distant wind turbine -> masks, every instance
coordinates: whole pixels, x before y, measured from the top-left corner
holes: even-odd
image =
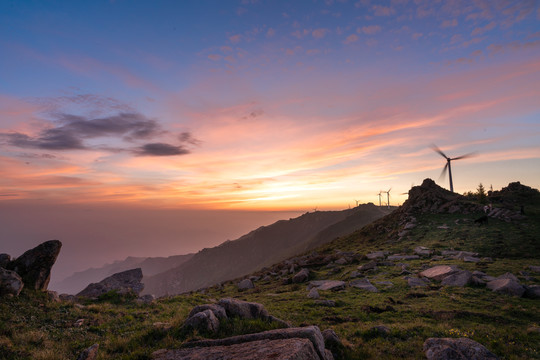
[[[356,204],[356,208],[357,206],[358,208],[359,200],[355,200]]]
[[[438,153],[443,157],[445,158],[447,162],[441,173],[440,178],[445,176],[446,170],[448,169],[450,187],[450,191],[454,193],[453,186],[453,182],[451,168],[451,161],[456,160],[462,159],[470,157],[474,155],[474,153],[471,153],[467,154],[457,157],[451,158],[441,151],[437,146],[433,144],[431,147],[434,151]]]
[[[387,195],[387,204],[388,208],[390,208],[390,204],[389,200],[390,196],[390,192],[392,188],[389,189],[389,190],[385,192]]]
[[[383,206],[382,205],[381,202],[381,194],[384,192],[380,191],[378,194],[379,200],[379,207]]]

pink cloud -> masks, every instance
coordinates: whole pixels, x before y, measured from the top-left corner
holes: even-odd
[[[275,34],[275,30],[273,28],[269,28],[267,31],[266,36],[269,37],[273,37]]]
[[[481,35],[493,29],[496,25],[497,24],[493,21],[488,24],[482,27],[478,27],[473,30],[471,34],[471,36],[474,36]]]
[[[444,28],[454,27],[458,25],[458,23],[457,19],[454,19],[450,20],[444,20],[439,27]]]
[[[242,35],[241,34],[237,34],[229,37],[229,41],[234,44],[240,42],[242,38]]]
[[[411,37],[413,40],[417,40],[423,36],[423,35],[424,34],[420,33],[416,32],[418,33],[413,33],[411,36]]]
[[[317,39],[323,38],[326,34],[328,31],[327,29],[323,28],[318,28],[320,29],[316,29],[312,32],[312,36]]]
[[[347,37],[344,41],[345,44],[348,44],[353,43],[357,41],[358,41],[358,36],[356,34],[352,34],[348,36]]]
[[[211,54],[209,55],[208,56],[208,57],[210,60],[217,61],[221,59],[222,57],[221,55],[215,54]]]
[[[372,7],[373,13],[374,11],[375,16],[389,16],[394,14],[396,10],[390,7],[379,5],[373,5]]]
[[[361,28],[358,28],[357,31],[359,33],[361,32],[365,34],[372,35],[377,33],[381,31],[381,26],[377,25],[371,25],[369,26],[365,26]]]

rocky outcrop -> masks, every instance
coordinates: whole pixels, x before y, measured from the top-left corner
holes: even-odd
[[[5,269],[10,262],[11,258],[9,254],[2,253],[1,255],[0,253],[0,267]]]
[[[43,243],[32,249],[27,251],[19,257],[9,262],[6,268],[14,271],[21,277],[26,287],[31,289],[40,290],[46,290],[50,280],[51,269],[55,262],[60,251],[62,244],[59,240],[51,240]]]
[[[426,277],[433,280],[440,281],[441,281],[446,277],[455,273],[459,271],[459,270],[456,266],[450,265],[439,265],[425,270],[419,273],[419,276],[424,277]]]
[[[0,267],[0,296],[10,295],[14,296],[18,296],[22,289],[24,285],[23,281],[17,273],[13,271],[4,269],[5,268]]]
[[[295,283],[301,283],[307,281],[309,277],[309,271],[307,268],[303,268],[292,278],[292,282]]]
[[[513,279],[509,278],[498,278],[487,283],[487,288],[495,292],[504,293],[520,297],[525,293],[526,289],[517,281]]]
[[[183,328],[188,329],[193,329],[199,332],[204,333],[215,333],[219,330],[220,322],[218,318],[214,314],[211,310],[208,309],[203,311],[196,313],[188,318],[184,323]]]
[[[120,294],[129,294],[131,293],[137,295],[143,290],[144,286],[141,282],[143,276],[141,268],[133,269],[114,274],[98,283],[93,283],[89,285],[83,290],[76,295],[91,298],[96,298],[103,294],[113,290]]]
[[[253,283],[250,279],[243,279],[243,280],[239,282],[237,286],[240,291],[245,290],[251,289],[255,287]]]
[[[224,309],[228,317],[238,317],[248,319],[254,319],[258,318],[265,319],[269,319],[270,315],[263,305],[258,303],[248,302],[231,298],[227,298],[219,300],[218,305]]]
[[[424,342],[423,349],[428,360],[494,360],[498,359],[496,356],[479,343],[467,338],[429,338]]]
[[[377,288],[366,278],[362,278],[364,279],[358,279],[354,280],[349,283],[350,286],[356,288],[372,292],[379,292]]]

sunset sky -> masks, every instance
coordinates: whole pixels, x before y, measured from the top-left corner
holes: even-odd
[[[429,177],[448,189],[448,177],[438,180],[445,161],[429,147],[434,143],[451,157],[476,152],[476,156],[452,163],[455,192],[474,190],[479,183],[499,189],[514,180],[538,188],[540,184],[540,1],[477,0],[307,1],[1,1],[0,8],[0,204],[2,212],[45,204],[60,206],[214,211],[233,210],[310,211],[314,209],[343,209],[361,202],[378,202],[377,192],[391,188],[391,204],[402,203],[409,188]]]

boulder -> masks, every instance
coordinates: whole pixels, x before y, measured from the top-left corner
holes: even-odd
[[[357,268],[358,271],[365,271],[375,269],[377,268],[377,262],[375,261],[371,261],[367,263],[362,265]]]
[[[341,265],[345,265],[349,263],[349,261],[344,257],[343,257],[339,258],[339,259],[335,261],[335,263]]]
[[[497,277],[496,279],[510,279],[516,282],[519,282],[519,280],[516,276],[511,273],[508,272],[504,274]]]
[[[333,356],[331,356],[339,359],[343,358],[343,354],[344,346],[342,342],[334,330],[330,329],[325,329],[327,330],[322,331],[324,342],[326,349],[331,351]]]
[[[362,278],[364,279],[357,279],[350,282],[349,283],[350,286],[353,287],[365,290],[372,292],[379,292],[377,288],[373,285],[370,282],[367,278]]]
[[[14,260],[10,261],[7,265],[7,269],[15,271],[22,279],[23,282],[27,288],[38,290],[46,290],[50,280],[51,269],[55,262],[60,251],[62,244],[59,240],[49,240],[26,252]]]
[[[366,255],[367,258],[371,260],[379,258],[385,258],[385,253],[382,251],[375,251],[377,252],[373,252]]]
[[[10,295],[14,296],[18,296],[24,286],[23,280],[16,272],[9,270],[3,269],[5,268],[0,267],[0,296]]]
[[[531,265],[530,264],[529,269],[532,271],[536,273],[540,273],[540,266],[535,266]]]
[[[140,304],[151,304],[156,298],[154,295],[150,294],[145,294],[137,299],[136,302]]]
[[[194,307],[188,315],[188,318],[198,313],[203,311],[208,310],[212,311],[215,316],[219,319],[226,319],[227,315],[225,310],[222,306],[215,304],[205,304],[201,305],[198,305]]]
[[[493,360],[498,359],[496,356],[479,343],[467,338],[429,338],[424,343],[423,350],[428,360]]]
[[[11,258],[9,254],[3,253],[1,254],[0,255],[0,267],[2,268],[6,268],[10,262]]]
[[[429,256],[434,252],[427,247],[419,246],[415,248],[414,251],[417,255],[424,256]]]
[[[425,287],[429,285],[429,281],[423,278],[413,277],[405,277],[406,280],[409,287]]]
[[[95,344],[86,349],[78,356],[77,360],[93,360],[97,359],[99,344]]]
[[[521,297],[525,292],[525,288],[518,282],[512,279],[504,278],[498,278],[489,282],[485,285],[494,292],[498,292],[516,296]]]
[[[438,281],[441,281],[446,277],[450,275],[459,271],[459,270],[456,266],[450,265],[437,265],[439,266],[432,267],[423,271],[419,273],[419,276],[424,277]]]
[[[466,270],[461,270],[459,271],[454,273],[446,277],[442,280],[441,284],[445,286],[456,286],[463,287],[471,283],[472,277],[472,273]]]
[[[250,360],[254,359],[263,360],[319,360],[321,359],[315,350],[312,343],[308,339],[296,338],[290,339],[266,340],[261,340],[246,342],[225,346],[199,347],[175,350],[157,351],[153,353],[153,360]]]
[[[481,261],[481,259],[477,257],[469,256],[464,256],[462,260],[465,262],[472,262],[477,263]]]
[[[532,285],[528,286],[525,286],[526,291],[525,292],[523,296],[529,298],[535,299],[539,299],[540,297],[540,285]]]
[[[262,304],[249,302],[231,298],[224,298],[219,301],[218,305],[225,309],[226,313],[228,317],[237,317],[249,319],[254,319],[258,318],[265,319],[269,319],[269,314]]]
[[[315,299],[319,299],[320,297],[319,293],[317,289],[318,288],[311,288],[308,294],[308,298]]]
[[[137,295],[144,289],[144,285],[141,282],[143,276],[141,268],[128,270],[114,274],[97,283],[92,283],[76,295],[78,296],[92,298],[96,298],[110,291],[115,291],[120,294],[132,294]]]
[[[239,344],[264,340],[304,339],[306,339],[310,341],[316,355],[308,359],[314,359],[330,360],[326,354],[323,335],[317,326],[307,326],[309,327],[291,328],[271,330],[259,333],[235,336],[223,339],[197,341],[185,344],[185,346],[194,347],[205,347],[207,351],[211,351],[211,347],[222,346],[228,346]],[[260,359],[270,359],[271,357],[262,358],[258,356],[255,356],[257,347],[254,347],[255,351],[247,353],[251,357],[238,358],[240,357],[222,357],[218,359],[251,359],[255,358]],[[212,359],[208,357],[200,357],[192,359]],[[175,358],[163,357],[161,359],[175,359]],[[238,356],[242,355],[239,351]],[[287,357],[283,357],[285,360]],[[185,358],[176,358],[179,359]]]
[[[309,285],[308,286],[310,289],[314,287],[318,289],[319,290],[330,290],[335,291],[344,290],[347,284],[343,281],[335,280],[318,280],[316,281],[311,281]]]
[[[237,286],[238,286],[238,290],[246,290],[251,289],[255,287],[253,283],[250,279],[245,279],[241,281],[240,281]]]
[[[292,281],[294,283],[301,283],[307,281],[309,277],[309,270],[306,268],[302,268],[298,273],[293,276]]]
[[[219,330],[220,321],[214,314],[211,310],[205,310],[192,315],[184,322],[183,329],[192,329],[198,331],[198,332],[214,334]]]
[[[336,306],[336,302],[333,300],[315,300],[314,303],[316,305],[330,307],[334,307]]]

